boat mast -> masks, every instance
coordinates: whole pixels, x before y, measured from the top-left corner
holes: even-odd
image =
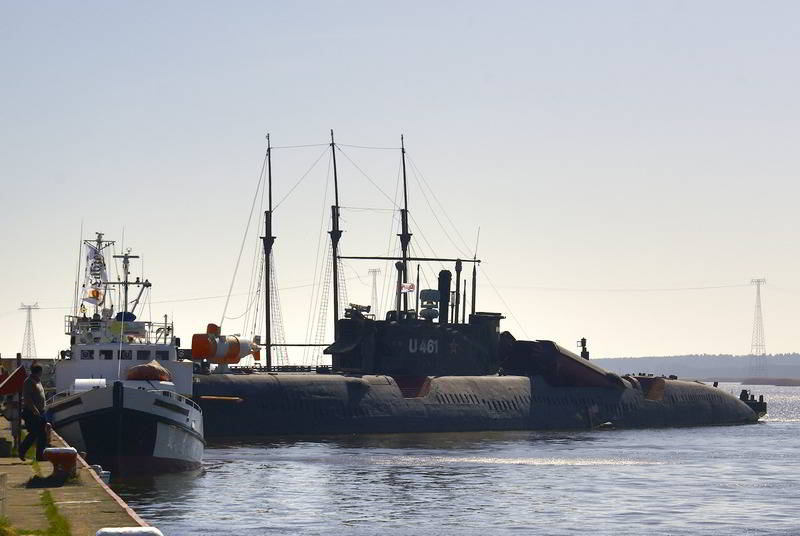
[[[122,281],[123,288],[123,312],[128,314],[128,307],[129,277],[129,264],[130,259],[136,259],[140,257],[137,255],[130,255],[128,251],[120,255],[114,255],[114,258],[119,258],[123,259],[123,283]],[[127,315],[123,315],[123,321],[124,322]]]
[[[404,137],[401,133],[401,145],[402,167],[404,204],[401,210],[401,232],[398,236],[400,237],[402,254],[402,282],[408,282],[408,249],[411,237],[408,227],[408,198],[406,168],[406,152],[404,146]],[[403,310],[408,311],[408,292],[403,292]],[[400,311],[397,311],[397,318],[400,319]],[[398,292],[402,291],[399,287]]]
[[[265,305],[265,338],[266,354],[265,363],[268,370],[272,365],[272,359],[271,350],[272,346],[271,327],[271,260],[272,248],[276,237],[272,235],[272,212],[273,208],[272,199],[271,147],[270,139],[270,135],[267,133],[267,154],[268,188],[268,209],[265,213],[265,234],[262,238],[264,251]]]
[[[339,205],[338,178],[336,160],[336,152],[333,129],[330,130],[331,142],[330,144],[332,157],[334,185],[335,203],[332,207],[332,226],[329,232],[331,238],[333,267],[332,265],[333,287],[333,305],[334,327],[334,338],[338,341],[338,326],[339,298],[338,249],[338,245],[342,232],[339,228]]]

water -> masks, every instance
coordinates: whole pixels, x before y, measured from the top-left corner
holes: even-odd
[[[207,534],[230,535],[283,534],[527,534],[719,534],[799,534],[800,468],[796,462],[800,427],[800,387],[755,386],[753,392],[766,394],[770,414],[764,423],[746,426],[548,433],[520,432],[396,435],[279,440],[231,444],[213,443],[207,447],[203,471],[113,482],[112,486],[141,516],[169,535]],[[722,389],[739,392],[737,384],[721,384]]]

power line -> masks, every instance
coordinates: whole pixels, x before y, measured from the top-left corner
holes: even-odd
[[[749,284],[733,284],[731,285],[719,285],[707,286],[685,287],[636,288],[586,288],[564,287],[531,286],[527,285],[500,285],[499,288],[526,290],[532,290],[558,292],[657,292],[669,292],[710,290],[749,287]]]

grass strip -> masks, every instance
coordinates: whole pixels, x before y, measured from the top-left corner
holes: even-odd
[[[45,536],[71,536],[69,521],[60,514],[53,500],[52,496],[48,490],[44,490],[41,495],[41,504],[45,507],[45,512],[49,525],[45,532]]]
[[[0,519],[0,536],[16,536],[19,534],[11,525],[8,519],[4,515]]]

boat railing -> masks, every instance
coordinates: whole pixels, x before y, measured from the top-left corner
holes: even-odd
[[[78,393],[67,390],[68,391],[64,391],[58,392],[53,395],[46,401],[46,405],[48,406],[54,402],[63,398],[66,398],[74,395]]]
[[[328,365],[309,366],[305,365],[275,365],[267,367],[263,365],[258,364],[254,365],[229,366],[229,373],[240,374],[267,373],[273,372],[298,373],[306,373],[327,374],[331,373],[332,368]]]
[[[202,413],[202,409],[192,400],[178,393],[172,391],[166,390],[148,390],[148,392],[161,395],[168,398],[172,398],[189,406],[193,408]]]
[[[173,324],[169,323],[136,320],[128,322],[120,322],[110,318],[64,315],[64,328],[65,334],[83,336],[93,340],[111,339],[111,342],[118,342],[120,336],[134,340],[157,344],[173,344],[175,340]]]

